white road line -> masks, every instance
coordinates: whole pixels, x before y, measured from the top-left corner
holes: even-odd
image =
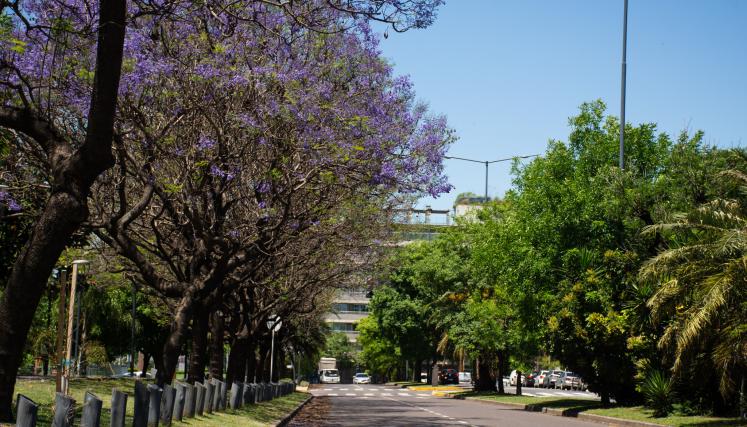
[[[372,393],[365,393],[364,396],[374,396],[374,394]]]
[[[341,388],[337,390],[343,391],[347,391],[349,389],[347,388]]]
[[[352,393],[346,393],[345,396],[355,396],[358,394]]]
[[[325,388],[321,390],[327,391],[331,391],[334,389],[330,388]]]
[[[419,393],[418,392],[417,396],[424,397],[429,397],[432,395]]]
[[[460,421],[462,420],[458,421],[458,423],[463,424],[469,424],[465,421]]]
[[[410,396],[410,394],[408,393],[398,393],[399,396]]]
[[[392,396],[392,394],[388,393],[381,393],[381,396]]]
[[[329,393],[328,396],[338,396],[338,394],[336,393]]]
[[[354,390],[358,391],[362,391],[365,389],[361,388],[356,388]]]

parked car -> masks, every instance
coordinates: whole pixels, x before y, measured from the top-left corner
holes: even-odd
[[[538,374],[539,376],[539,371],[535,371],[527,375],[525,380],[524,385],[528,387],[534,387]]]
[[[553,388],[553,389],[557,388],[557,382],[561,375],[561,374],[565,372],[561,370],[552,370],[546,377],[546,388]]]
[[[509,378],[509,382],[510,386],[515,386],[517,383],[517,370],[513,370],[510,374]],[[525,375],[521,374],[521,381],[522,385],[526,385],[525,379]]]
[[[542,370],[535,376],[534,387],[546,388],[545,382],[547,375],[548,377],[549,371],[547,370]]]
[[[577,380],[577,375],[570,371],[562,371],[556,382],[556,388],[572,390],[573,386],[573,382]]]
[[[353,383],[356,384],[370,384],[371,381],[370,376],[366,373],[356,373],[354,377],[353,378]]]
[[[447,368],[441,370],[439,374],[439,384],[459,384],[459,377],[457,369]]]
[[[340,383],[340,377],[337,369],[324,369],[319,373],[320,383]]]
[[[422,383],[428,383],[428,374],[425,372],[421,372],[420,381]]]
[[[472,382],[471,373],[469,372],[460,372],[458,373],[459,377],[459,382],[462,383],[470,383]]]

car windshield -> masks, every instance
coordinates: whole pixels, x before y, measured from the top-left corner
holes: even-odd
[[[329,376],[336,376],[338,375],[338,371],[336,370],[326,370],[325,372],[324,370],[324,375]]]
[[[576,374],[572,372],[568,371],[567,373],[566,371],[566,376],[576,376]]]
[[[563,372],[564,371],[556,370],[554,372],[553,370],[553,375],[561,375]]]
[[[356,377],[368,377],[368,375],[364,373],[360,373],[356,374]]]

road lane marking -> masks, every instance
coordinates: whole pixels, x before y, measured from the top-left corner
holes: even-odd
[[[352,393],[346,393],[345,396],[355,396],[358,394]]]
[[[328,396],[338,396],[338,394],[336,393],[329,393]]]
[[[410,394],[408,393],[398,393],[399,396],[410,396]]]
[[[469,424],[465,421],[459,420],[458,423],[463,424]]]
[[[427,394],[418,393],[417,396],[424,397],[431,397],[429,396],[431,395]]]

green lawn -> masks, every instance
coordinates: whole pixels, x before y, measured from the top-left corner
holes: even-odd
[[[257,426],[272,425],[296,408],[298,404],[309,396],[305,393],[294,393],[287,396],[247,407],[238,411],[229,411],[189,419],[182,423],[175,422],[174,425],[184,425],[204,427]],[[122,391],[128,393],[126,425],[131,425],[133,413],[133,398],[134,380],[127,378],[121,379],[75,379],[71,381],[70,388],[71,394],[76,401],[77,412],[79,417],[84,394],[87,391],[94,392],[103,402],[101,425],[109,425],[112,388],[117,388]],[[38,416],[38,425],[51,425],[55,386],[54,380],[19,380],[16,385],[15,394],[22,393],[40,405]]]
[[[500,395],[493,393],[481,393],[467,392],[460,396],[506,403],[525,404],[565,410],[572,412],[595,414],[610,417],[647,422],[669,426],[693,427],[698,426],[747,426],[747,420],[735,418],[729,418],[702,416],[687,416],[675,413],[663,418],[654,418],[651,410],[640,406],[626,407],[618,406],[603,408],[600,402],[582,399],[572,399],[560,397],[541,397],[519,396],[506,394]]]

